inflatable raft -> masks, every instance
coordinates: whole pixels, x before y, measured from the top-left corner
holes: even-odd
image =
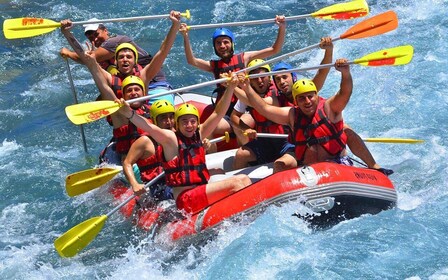
[[[161,214],[167,211],[175,211],[174,201],[169,208],[164,210],[154,204],[147,208],[135,209],[136,201],[132,201],[121,210],[126,217],[133,216],[137,226],[146,229],[152,229],[157,224],[157,234],[174,241],[189,236],[212,230],[226,220],[237,220],[243,217],[257,218],[269,205],[280,205],[287,202],[295,201],[309,210],[306,215],[294,213],[286,216],[287,220],[298,217],[307,221],[311,226],[321,228],[329,227],[343,220],[354,218],[364,214],[376,214],[383,210],[389,209],[395,206],[397,198],[396,190],[388,177],[382,173],[375,170],[337,164],[330,162],[324,162],[272,174],[272,164],[262,165],[228,172],[224,175],[218,175],[212,176],[211,180],[218,180],[223,177],[244,173],[250,177],[253,183],[247,187],[223,199],[192,215],[184,216],[179,213]],[[207,168],[222,168],[227,171],[232,163],[235,149],[207,156]],[[122,200],[133,193],[126,186],[119,184],[111,188],[116,199]]]

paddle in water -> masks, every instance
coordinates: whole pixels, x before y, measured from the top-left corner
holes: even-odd
[[[59,254],[63,257],[71,257],[75,256],[78,252],[84,248],[96,237],[103,227],[108,217],[113,214],[137,196],[133,194],[113,209],[107,214],[91,218],[77,225],[66,232],[54,241],[55,248]],[[164,172],[162,172],[145,185],[146,190],[164,176]]]

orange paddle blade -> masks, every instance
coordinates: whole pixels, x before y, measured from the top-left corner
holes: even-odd
[[[387,11],[387,12],[377,15],[371,18],[365,20],[349,29],[344,33],[340,35],[340,39],[357,39],[375,36],[381,34],[394,30],[398,27],[398,19],[396,13],[392,11]]]

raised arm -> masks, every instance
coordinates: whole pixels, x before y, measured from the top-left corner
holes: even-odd
[[[216,105],[215,109],[203,124],[201,124],[199,128],[200,130],[201,139],[208,138],[216,128],[219,122],[224,116],[230,105],[232,96],[235,88],[239,84],[238,76],[232,73],[230,80],[222,97]]]
[[[122,106],[118,111],[118,113],[125,117],[139,128],[149,133],[150,136],[160,144],[163,146],[163,150],[165,158],[168,161],[175,157],[178,153],[177,138],[174,132],[170,130],[160,128],[150,122],[145,118],[135,113],[135,112],[124,99],[114,100]]]
[[[290,125],[289,111],[293,107],[280,107],[274,106],[269,104],[256,93],[250,85],[247,80],[242,87],[244,90],[248,99],[250,105],[261,114],[265,117],[274,122],[279,124]]]
[[[184,23],[182,23],[179,30],[183,37],[184,48],[185,54],[187,61],[187,63],[195,67],[204,71],[212,72],[211,66],[209,61],[206,61],[202,59],[198,58],[195,57],[191,47],[188,30],[188,26]]]
[[[150,63],[142,69],[141,74],[145,83],[146,84],[155,77],[160,70],[162,66],[164,61],[169,53],[175,40],[178,29],[179,30],[181,15],[181,13],[177,11],[170,11],[170,18],[172,22],[172,25],[159,50],[153,57]]]
[[[284,44],[286,31],[286,24],[285,17],[283,16],[278,16],[277,14],[276,19],[276,23],[279,27],[277,37],[273,45],[272,46],[261,50],[255,51],[249,51],[244,53],[244,61],[248,62],[253,60],[257,58],[262,59],[272,56],[280,52],[281,51]]]
[[[350,66],[347,64],[347,59],[338,59],[335,63],[335,69],[341,73],[341,79],[340,88],[338,92],[333,96],[326,101],[326,107],[325,105],[326,112],[332,122],[337,122],[342,120],[342,112],[345,108],[349,101],[352,93],[353,86],[353,82],[350,70]]]
[[[328,64],[332,63],[333,57],[333,45],[331,37],[323,37],[325,38],[321,38],[320,44],[320,48],[325,50],[324,58],[322,59],[321,64]],[[313,81],[316,86],[317,91],[319,92],[323,86],[330,70],[330,68],[322,68],[317,71],[317,72],[313,79]]]
[[[71,20],[62,20],[61,23],[61,30],[70,45],[78,56],[81,62],[86,65],[90,72],[101,94],[102,99],[107,100],[114,100],[116,97],[109,85],[109,83],[106,77],[106,74],[111,75],[103,70],[96,61],[94,57],[91,52],[85,53],[81,45],[69,30],[73,27]]]

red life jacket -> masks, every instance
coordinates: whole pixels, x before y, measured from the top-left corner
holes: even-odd
[[[322,146],[330,155],[338,155],[345,149],[347,136],[343,132],[343,120],[340,121],[334,124],[330,122],[324,111],[325,98],[319,97],[319,103],[315,114],[312,119],[307,118],[298,107],[294,107],[296,120],[294,126],[295,155],[298,161],[302,161],[307,147],[318,144]]]
[[[200,185],[208,183],[210,176],[205,163],[205,150],[202,145],[199,135],[199,131],[198,130],[192,138],[187,138],[178,132],[176,133],[178,141],[178,156],[170,161],[163,161],[162,165],[165,172],[166,184],[173,187]]]
[[[215,79],[220,79],[220,74],[224,73],[228,73],[229,71],[234,72],[245,68],[244,57],[244,53],[240,53],[232,56],[228,63],[227,63],[222,60],[211,60],[210,62],[213,72]],[[220,84],[217,84],[217,88],[215,90],[218,94],[216,102],[218,102],[221,98],[225,90],[224,86]],[[238,99],[233,94],[231,102],[234,105]]]
[[[125,98],[123,97],[122,86],[122,81],[128,76],[120,75],[112,75],[112,80],[111,85],[110,85],[115,95],[118,99]],[[133,73],[131,75],[139,76],[139,78],[141,74],[140,71],[144,68],[138,64],[137,63],[134,67]],[[108,123],[112,126],[112,120],[110,116],[107,116],[106,119]]]
[[[139,168],[141,177],[142,182],[148,182],[150,181],[163,171],[162,167],[163,154],[163,150],[162,146],[152,139],[151,137],[147,136],[153,143],[155,148],[155,154],[144,159],[139,159],[136,163]]]
[[[132,143],[142,135],[147,135],[148,133],[141,129],[136,127],[133,123],[129,122],[129,123],[118,128],[113,129],[113,140],[116,141],[116,152],[122,154],[126,154],[129,150]],[[150,113],[149,106],[143,103],[143,106],[135,111],[137,114],[142,116],[148,119],[150,118]]]
[[[128,75],[127,76],[119,75],[112,75],[112,80],[111,87],[115,94],[118,99],[123,98],[122,86],[122,82]],[[141,72],[140,71],[144,68],[138,64],[137,63],[134,67],[133,73],[131,75],[137,76],[139,77],[141,76]]]
[[[284,125],[278,124],[266,118],[253,108],[248,105],[247,111],[251,114],[255,121],[255,130],[260,133],[286,134],[289,134],[291,130],[288,125]],[[274,83],[272,81],[268,92],[263,98],[268,97],[280,97],[277,89]],[[278,106],[281,107],[283,106]]]
[[[98,63],[103,69],[107,70],[107,68],[111,65],[115,65],[115,58],[110,58],[110,59],[103,61],[102,61]]]
[[[264,133],[283,134],[285,133],[285,130],[283,126],[272,121],[266,118],[261,114],[253,108],[249,106],[248,105],[246,110],[247,110],[251,115],[255,121],[255,130],[260,133]],[[272,82],[268,90],[268,91],[263,98],[269,97],[273,97],[277,96],[277,90],[274,84]]]
[[[294,107],[295,105],[289,101],[287,97],[283,94],[282,95],[279,91],[277,98],[279,102],[279,107],[285,107],[289,106],[290,107]]]

